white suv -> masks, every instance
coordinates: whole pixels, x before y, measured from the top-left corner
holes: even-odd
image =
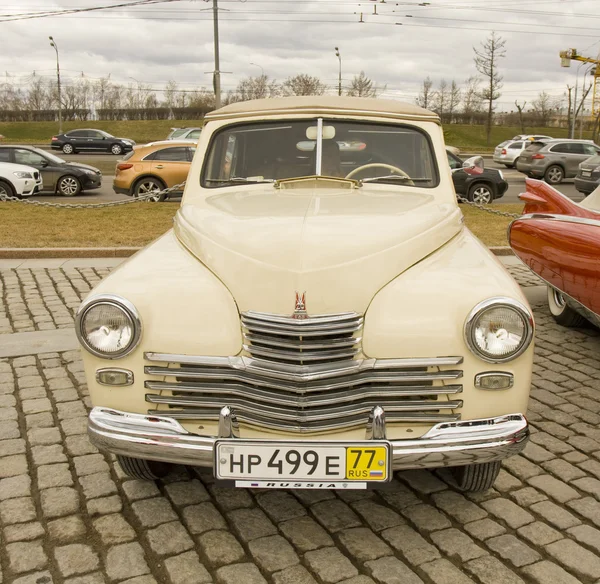
[[[36,193],[41,189],[42,183],[42,179],[38,170],[29,166],[18,164],[0,162],[0,196],[4,195],[13,196],[30,196]]]

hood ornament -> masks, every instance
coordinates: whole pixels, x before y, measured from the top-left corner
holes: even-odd
[[[306,292],[300,293],[296,291],[295,294],[295,309],[292,315],[292,318],[297,319],[304,319],[308,318],[308,314],[306,310],[306,299],[305,301]]]

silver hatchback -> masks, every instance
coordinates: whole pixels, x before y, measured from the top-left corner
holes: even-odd
[[[600,147],[588,140],[553,139],[553,140],[534,141],[522,152],[516,163],[517,170],[531,177],[542,178],[550,184],[559,184],[566,178],[571,178],[577,175],[580,163],[590,157],[600,153]]]

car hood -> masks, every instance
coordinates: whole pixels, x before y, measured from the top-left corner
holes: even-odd
[[[69,167],[73,167],[75,168],[91,170],[99,174],[101,174],[100,170],[90,165],[85,164],[76,162],[66,162],[63,166]]]
[[[306,293],[307,310],[310,315],[349,311],[364,312],[376,292],[402,272],[446,243],[462,229],[462,215],[456,204],[440,203],[431,192],[408,189],[381,190],[376,188],[277,190],[272,185],[211,195],[194,204],[183,204],[175,217],[175,232],[180,242],[222,280],[234,297],[240,311],[251,310],[290,315],[294,309],[295,292]]]

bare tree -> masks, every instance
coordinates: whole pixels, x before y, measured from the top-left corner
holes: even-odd
[[[491,129],[493,118],[494,103],[501,95],[502,82],[503,78],[498,71],[499,64],[499,60],[505,57],[506,52],[504,48],[506,41],[499,36],[493,31],[485,42],[481,44],[481,49],[473,48],[475,55],[475,64],[479,73],[484,76],[486,83],[481,93],[483,100],[487,102],[486,139],[489,147],[491,139]]]
[[[433,101],[433,109],[440,117],[443,123],[447,109],[449,100],[449,90],[448,85],[445,79],[442,79],[439,84],[438,89],[435,91]]]
[[[317,77],[304,74],[299,74],[295,76],[287,78],[282,84],[282,93],[284,96],[323,95],[328,87]]]
[[[463,105],[462,110],[464,114],[466,114],[472,118],[473,114],[477,113],[481,111],[483,101],[481,96],[480,87],[481,79],[476,76],[470,76],[465,82],[465,88],[463,94]]]
[[[263,75],[256,77],[250,77],[243,79],[239,82],[235,92],[237,95],[237,101],[243,101],[255,99],[275,97],[279,94],[280,88],[275,80],[270,81],[267,75]]]
[[[449,92],[448,107],[449,121],[452,122],[453,115],[457,110],[459,104],[461,100],[461,91],[455,80],[452,80]]]
[[[177,93],[178,89],[178,85],[174,80],[170,80],[167,84],[165,88],[164,95],[164,99],[166,107],[171,108],[176,107],[178,99]]]
[[[420,93],[416,100],[416,104],[426,109],[428,109],[431,105],[433,94],[432,88],[433,84],[429,76],[423,80],[422,88]]]
[[[41,77],[35,76],[29,86],[27,94],[27,107],[31,110],[36,110],[38,111],[50,108],[51,102],[51,91],[49,90],[47,82]]]
[[[553,98],[544,91],[538,93],[538,97],[532,102],[532,108],[535,113],[540,125],[543,126],[548,126],[552,112],[555,108],[555,99]]]
[[[518,111],[519,115],[519,120],[521,132],[523,134],[525,134],[525,128],[523,116],[523,111],[527,103],[525,100],[522,106],[515,99],[515,105]]]
[[[372,80],[365,75],[364,71],[361,71],[359,75],[355,75],[350,84],[347,94],[348,96],[363,97],[377,97],[381,92],[385,91],[385,86],[382,88],[377,87]]]

